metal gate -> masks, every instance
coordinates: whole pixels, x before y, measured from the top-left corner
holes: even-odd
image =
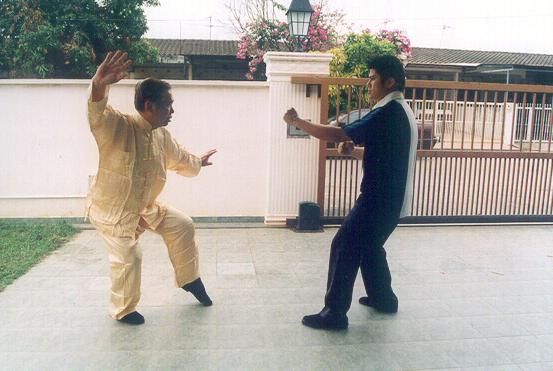
[[[420,222],[553,221],[552,193],[553,163],[552,139],[553,117],[552,113],[553,86],[517,85],[407,80],[405,96],[415,115],[419,132],[419,139],[413,186],[412,217],[405,218],[404,222]],[[322,209],[323,219],[329,222],[339,222],[350,210],[358,194],[362,173],[362,148],[356,148],[352,156],[341,156],[334,145],[321,140],[319,151],[319,174],[317,200]],[[321,86],[321,113],[320,122],[335,125],[345,125],[368,112],[367,79],[296,76],[291,82]]]

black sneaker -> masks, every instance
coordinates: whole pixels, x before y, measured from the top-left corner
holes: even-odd
[[[197,278],[197,279],[183,286],[182,285],[182,289],[193,294],[200,303],[205,306],[212,306],[212,301],[208,295],[202,282],[201,278]]]
[[[374,298],[366,296],[359,299],[359,303],[363,305],[368,306],[373,308],[379,312],[383,313],[392,314],[397,313],[398,309],[398,300],[396,295],[392,293],[392,295],[384,300],[380,300],[376,301]]]
[[[141,314],[136,311],[130,313],[118,320],[120,322],[132,325],[140,325],[145,323],[145,319],[144,318]]]
[[[344,330],[348,328],[348,317],[344,314],[331,314],[324,310],[317,314],[304,316],[302,320],[302,324],[309,327],[316,329],[333,330]]]

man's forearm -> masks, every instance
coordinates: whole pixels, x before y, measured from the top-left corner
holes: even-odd
[[[341,128],[335,126],[327,125],[322,125],[309,122],[299,118],[294,119],[292,124],[298,128],[317,138],[325,141],[334,142],[343,142],[351,140],[344,132]]]
[[[98,102],[105,98],[107,85],[102,84],[98,84],[96,80],[92,78],[92,83],[91,98],[93,102]]]

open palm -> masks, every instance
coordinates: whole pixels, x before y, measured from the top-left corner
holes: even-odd
[[[127,60],[128,54],[120,51],[109,52],[104,60],[99,67],[93,79],[98,85],[103,86],[109,85],[119,81],[125,77],[128,69],[132,62],[129,58]]]

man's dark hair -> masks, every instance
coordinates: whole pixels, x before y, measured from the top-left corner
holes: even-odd
[[[384,55],[376,57],[369,61],[368,67],[377,71],[381,78],[382,82],[385,82],[388,78],[392,77],[396,82],[394,89],[398,91],[403,91],[405,87],[405,71],[404,67],[402,63],[397,57],[390,55]]]
[[[148,101],[155,103],[161,103],[163,97],[165,93],[169,91],[171,88],[170,84],[164,81],[158,79],[152,78],[148,78],[136,84],[135,91],[135,95],[134,104],[137,111],[144,111],[145,102]]]

